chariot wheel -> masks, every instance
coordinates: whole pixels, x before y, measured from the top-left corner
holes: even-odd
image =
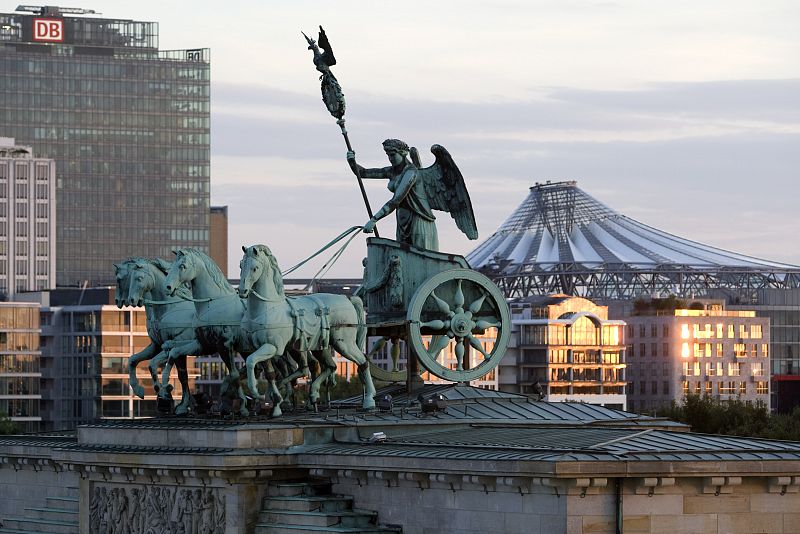
[[[410,302],[407,314],[408,328],[407,342],[416,355],[423,368],[440,378],[457,382],[467,382],[484,376],[497,366],[505,353],[511,330],[509,310],[504,296],[494,283],[485,276],[471,269],[451,269],[434,275],[418,287]],[[473,351],[478,354],[473,366],[465,356]],[[453,341],[453,358],[449,356],[449,351],[441,353]],[[429,346],[425,345],[423,336],[431,336]],[[485,334],[488,338],[479,338]]]

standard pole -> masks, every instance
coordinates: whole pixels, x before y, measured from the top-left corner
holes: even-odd
[[[361,176],[357,175],[358,184],[370,219],[373,219],[373,214]],[[337,119],[337,124],[339,125],[347,147],[348,151],[353,151],[345,125],[345,118]],[[376,226],[374,229],[374,233],[376,237],[380,237]]]

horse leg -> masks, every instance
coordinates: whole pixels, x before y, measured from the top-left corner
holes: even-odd
[[[259,347],[252,353],[248,356],[245,363],[247,376],[247,384],[249,388],[254,395],[260,396],[258,392],[257,383],[255,376],[255,367],[258,363],[272,359],[277,353],[277,347],[269,343],[265,343]],[[280,413],[279,403],[276,402],[275,409]]]
[[[163,350],[150,360],[148,366],[152,379],[154,388],[157,393],[161,386],[158,377],[158,370],[160,366],[164,364],[168,359],[168,353]]]
[[[144,389],[139,382],[136,374],[136,370],[139,363],[151,359],[157,352],[156,344],[152,343],[146,347],[146,348],[130,357],[128,362],[129,380],[130,387],[135,395],[140,398],[144,399]]]
[[[170,347],[167,352],[168,356],[167,361],[163,369],[161,383],[162,387],[166,386],[173,367],[178,359],[184,356],[198,354],[202,349],[202,348],[197,340],[190,340],[186,341],[174,341],[170,342]]]
[[[343,356],[357,365],[359,378],[365,390],[365,394],[362,406],[365,409],[371,409],[375,407],[375,403],[374,396],[376,392],[371,376],[368,360],[356,343],[354,339],[344,339],[340,338],[333,340],[335,349]]]
[[[336,365],[331,352],[331,348],[329,347],[317,352],[317,359],[320,366],[320,371],[316,378],[312,382],[309,395],[309,401],[312,405],[317,403],[319,398],[319,391],[322,384],[331,377],[336,369]]]
[[[183,415],[188,414],[192,403],[192,395],[189,389],[189,385],[187,363],[187,356],[185,355],[178,358],[176,364],[179,382],[182,388],[182,395],[180,403],[175,407],[175,415]]]

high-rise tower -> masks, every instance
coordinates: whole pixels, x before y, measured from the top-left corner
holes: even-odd
[[[209,87],[210,53],[208,49],[159,51],[158,46],[158,23],[102,18],[89,9],[21,6],[16,13],[0,14],[0,136],[15,137],[18,144],[35,146],[38,157],[55,159],[57,172],[57,284],[64,285],[109,283],[113,281],[112,263],[131,255],[168,257],[172,248],[185,245],[208,251],[209,211]]]

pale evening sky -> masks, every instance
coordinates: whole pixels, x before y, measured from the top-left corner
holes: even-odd
[[[315,37],[318,24],[324,25],[339,62],[333,69],[346,94],[348,131],[362,166],[386,165],[380,142],[387,137],[398,137],[421,149],[424,164],[433,161],[427,147],[437,142],[449,149],[466,179],[481,235],[479,242],[467,241],[446,213],[439,216],[440,242],[443,251],[465,254],[490,235],[523,200],[534,181],[576,179],[579,186],[609,206],[644,223],[681,236],[745,254],[800,265],[800,184],[800,1],[521,1],[359,2],[350,1],[170,2],[143,0],[133,3],[85,0],[71,5],[99,10],[104,16],[160,22],[160,48],[212,48],[212,204],[230,205],[230,276],[237,277],[242,244],[269,244],[284,268],[305,257],[344,229],[367,221],[357,185],[345,161],[345,147],[337,126],[321,102],[318,79],[300,30]],[[359,277],[366,244],[358,238],[330,275]],[[390,197],[383,182],[370,181],[367,191],[375,211]],[[382,235],[394,234],[392,215],[379,224]],[[297,274],[313,275],[320,262]]]

